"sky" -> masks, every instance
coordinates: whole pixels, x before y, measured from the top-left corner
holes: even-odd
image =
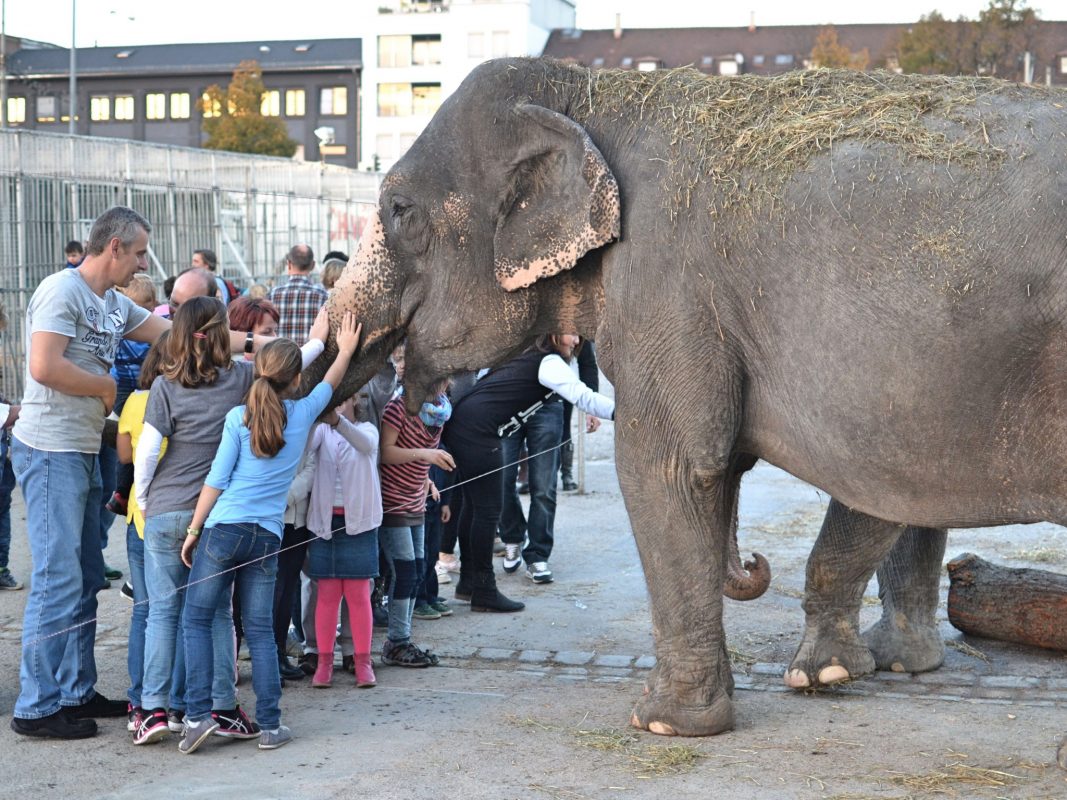
[[[77,0],[77,46],[313,38],[360,37],[360,17],[378,7],[378,0],[320,0],[307,6],[287,0],[181,0],[177,2],[131,2],[127,0]],[[808,24],[891,23],[915,21],[935,8],[948,18],[963,16],[975,19],[989,0],[893,0],[889,2],[859,2],[852,0],[752,0],[734,3],[687,0],[577,0],[577,27],[588,30],[614,27],[616,13],[621,13],[624,28],[658,27],[747,26],[752,12],[758,25]],[[6,31],[10,34],[70,46],[72,0],[0,0],[4,4]],[[1067,0],[1030,0],[1043,19],[1067,20]]]

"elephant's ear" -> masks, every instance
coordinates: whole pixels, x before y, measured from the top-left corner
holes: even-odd
[[[512,166],[511,177],[494,238],[494,264],[496,277],[501,286],[509,292],[530,286],[536,281],[569,269],[587,252],[619,237],[620,203],[617,183],[602,155],[582,127],[566,116],[537,105],[521,105],[514,111],[523,118],[524,139]]]

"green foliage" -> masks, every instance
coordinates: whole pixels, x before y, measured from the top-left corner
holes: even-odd
[[[209,86],[202,104],[205,115],[203,128],[208,137],[205,148],[244,153],[290,157],[295,153],[298,143],[289,137],[284,122],[278,118],[262,116],[261,103],[265,88],[259,63],[254,61],[242,61],[235,70],[231,81],[225,91],[217,85]]]
[[[936,11],[924,16],[900,40],[898,46],[899,65],[906,72],[959,75],[970,74],[993,76],[1016,81],[1023,81],[1023,53],[1029,51],[1036,62],[1048,56],[1040,51],[1037,12],[1027,6],[1026,0],[991,0],[975,21],[962,17],[954,21],[947,20]]]
[[[839,43],[836,29],[832,25],[822,28],[817,36],[811,55],[811,60],[814,67],[862,70],[866,69],[870,61],[869,53],[866,48],[857,52],[852,52],[843,44]]]

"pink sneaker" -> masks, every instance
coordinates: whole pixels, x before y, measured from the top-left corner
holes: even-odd
[[[356,684],[357,688],[371,688],[376,686],[376,677],[373,668],[371,654],[355,655],[355,664]]]

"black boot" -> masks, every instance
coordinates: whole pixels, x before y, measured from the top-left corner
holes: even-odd
[[[490,575],[477,581],[477,585],[472,588],[471,599],[471,612],[491,612],[506,613],[522,611],[525,607],[524,603],[511,600],[498,591],[495,581],[495,576]]]
[[[462,561],[461,564],[461,569],[458,580],[454,589],[454,598],[458,601],[466,602],[470,601],[472,594],[473,582],[469,573],[464,574]]]
[[[278,657],[279,671],[280,676],[286,680],[302,680],[305,674],[301,668],[293,664],[284,653],[279,653]]]
[[[575,491],[579,488],[573,477],[573,444],[569,442],[561,446],[561,463],[560,472],[563,491]]]

